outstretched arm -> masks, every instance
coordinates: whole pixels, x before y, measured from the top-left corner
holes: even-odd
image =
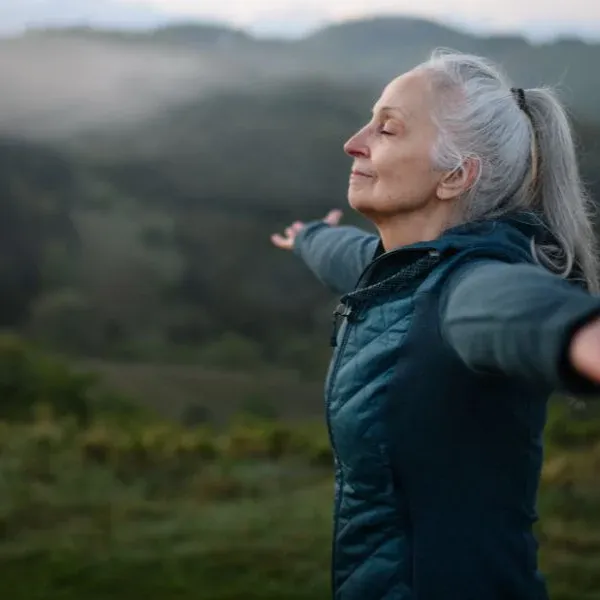
[[[354,227],[337,225],[341,216],[340,211],[331,211],[324,220],[306,224],[298,222],[287,228],[284,236],[276,235],[272,236],[273,243],[280,248],[291,250],[300,257],[320,281],[337,294],[344,294],[353,290],[362,272],[374,257],[379,241],[378,237]]]
[[[491,261],[485,261],[462,269],[450,279],[441,302],[441,327],[444,338],[466,364],[476,370],[506,374],[521,377],[556,390],[577,394],[600,392],[600,327],[598,319],[600,315],[600,300],[572,284],[534,265],[514,265]]]

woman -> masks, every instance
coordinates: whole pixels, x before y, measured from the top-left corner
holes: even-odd
[[[555,389],[572,394],[593,393],[600,378],[600,300],[590,294],[599,288],[589,204],[581,185],[570,128],[562,107],[547,89],[514,90],[496,68],[478,57],[437,53],[423,65],[389,83],[374,107],[372,119],[344,145],[353,160],[348,192],[350,206],[376,224],[378,237],[351,227],[336,227],[341,213],[332,211],[323,222],[295,223],[271,239],[277,247],[295,251],[322,282],[342,296],[334,339],[335,350],[326,385],[327,415],[335,458],[335,517],[332,585],[336,600],[537,600],[548,597],[537,564],[537,546],[533,533],[547,399]]]

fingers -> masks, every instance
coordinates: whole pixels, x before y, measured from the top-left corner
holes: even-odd
[[[271,242],[277,247],[281,249],[290,250],[293,246],[293,239],[289,237],[285,236],[285,237],[279,234],[273,234],[271,237]]]
[[[341,210],[335,209],[328,212],[324,219],[323,218],[324,222],[331,226],[335,226],[339,224],[343,214]]]
[[[295,239],[299,231],[305,226],[303,222],[299,221],[296,221],[289,226],[284,231],[284,235],[278,234],[273,234],[270,239],[275,246],[282,249],[289,250],[293,248]]]
[[[287,237],[295,237],[300,230],[304,227],[304,223],[300,222],[301,221],[297,221],[285,229],[285,233]]]
[[[305,227],[305,223],[301,221],[296,221],[284,229],[284,235],[278,234],[273,234],[270,239],[275,246],[282,249],[289,250],[293,248],[296,236]],[[342,211],[337,209],[329,211],[323,220],[326,223],[331,226],[337,226],[342,217]]]

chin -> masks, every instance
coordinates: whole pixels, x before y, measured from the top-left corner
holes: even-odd
[[[349,190],[348,197],[348,203],[351,208],[360,212],[362,208],[363,209],[371,207],[373,203],[371,199],[368,194],[361,193],[353,190]]]
[[[378,212],[376,204],[370,195],[353,192],[348,193],[348,204],[353,210],[365,216],[376,214]]]

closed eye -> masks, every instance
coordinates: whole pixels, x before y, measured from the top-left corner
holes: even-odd
[[[389,119],[381,119],[377,125],[377,130],[378,134],[388,136],[394,136],[399,133],[397,124]]]

